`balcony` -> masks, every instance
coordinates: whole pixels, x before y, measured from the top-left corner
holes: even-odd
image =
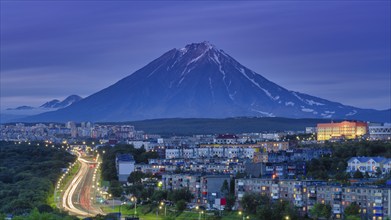
[[[333,214],[341,214],[341,210],[339,209],[334,209],[332,210]]]
[[[295,194],[295,201],[302,201],[302,195],[298,194]]]
[[[303,207],[303,201],[295,201],[294,204],[296,207]]]
[[[341,199],[342,201],[341,196],[334,196],[333,200],[336,201],[341,201]]]
[[[316,199],[316,193],[309,193],[308,196],[310,199]]]
[[[278,193],[272,193],[271,197],[273,198],[271,199],[279,199],[279,197]]]
[[[377,211],[375,212],[382,211],[383,210],[383,206],[381,205],[376,205],[372,208],[375,208],[373,209]]]

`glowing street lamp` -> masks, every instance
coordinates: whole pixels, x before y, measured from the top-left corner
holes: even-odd
[[[238,214],[241,216],[242,216],[242,220],[249,219],[251,218],[249,216],[245,216],[244,212],[240,211],[239,212]]]
[[[160,204],[161,209],[164,205],[164,214],[166,217],[166,206],[164,202],[162,201]]]
[[[134,202],[135,207],[134,208],[134,216],[138,215],[137,214],[137,196],[136,198],[135,196],[131,198],[131,201]]]

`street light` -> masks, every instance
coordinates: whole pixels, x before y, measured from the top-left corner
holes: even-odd
[[[156,210],[156,217],[158,220],[158,214],[160,209],[162,209],[162,207],[159,203],[159,206]]]
[[[166,206],[164,202],[163,201],[160,203],[160,207],[163,207],[164,205],[164,214],[166,217]]]
[[[249,216],[245,216],[244,212],[240,211],[239,212],[238,214],[241,216],[242,216],[242,220],[249,219],[250,217]]]
[[[290,219],[288,215],[287,217],[286,215],[285,220],[289,220]]]
[[[114,211],[114,198],[112,196],[112,194],[109,194],[109,198],[111,198],[112,200],[112,208]]]
[[[120,216],[122,216],[121,209],[122,205],[125,205],[127,203],[125,202],[121,202],[120,205],[119,210]]]
[[[136,198],[135,196],[131,198],[132,203],[134,200],[134,206],[135,204],[134,209],[134,216],[138,215],[137,214],[137,196]]]
[[[239,217],[240,216],[244,215],[243,214],[242,211],[239,211],[238,215],[239,213]],[[243,220],[244,220],[244,216],[243,216]]]
[[[201,217],[204,212],[203,211],[199,211],[199,216],[198,220],[201,220]],[[198,205],[197,208],[198,210]]]

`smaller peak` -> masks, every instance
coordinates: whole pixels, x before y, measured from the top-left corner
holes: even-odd
[[[76,95],[72,94],[74,95],[70,95],[64,100],[69,99],[81,99],[83,98],[78,95]]]

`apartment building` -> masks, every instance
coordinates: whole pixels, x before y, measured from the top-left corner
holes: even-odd
[[[166,173],[162,175],[163,189],[170,190],[176,190],[186,188],[190,190],[194,197],[193,202],[195,203],[209,205],[211,206],[217,198],[222,198],[221,188],[224,182],[225,181],[230,182],[230,175],[201,175],[200,173],[196,174],[188,174],[184,173],[178,174],[170,174]]]
[[[255,193],[270,196],[270,198],[277,201],[283,199],[289,201],[301,210],[302,214],[307,213],[316,203],[329,204],[332,208],[333,218],[338,219],[343,218],[344,209],[355,201],[360,207],[360,212],[362,219],[382,220],[387,217],[391,219],[391,187],[385,187],[362,185],[345,186],[338,184],[328,184],[327,182],[317,181],[284,180],[272,179],[267,179],[253,178],[251,179],[237,179],[235,186],[235,194],[237,197],[237,202],[239,202],[245,193]]]

